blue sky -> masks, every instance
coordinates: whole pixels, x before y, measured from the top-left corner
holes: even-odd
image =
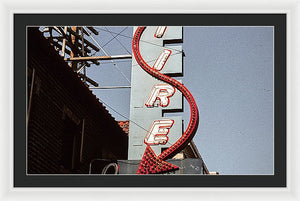
[[[273,62],[273,27],[184,27],[183,49],[185,53],[183,82],[193,95],[197,103],[200,114],[200,121],[197,133],[193,139],[209,170],[231,175],[242,174],[273,174]],[[87,75],[99,83],[99,86],[129,86],[131,71],[131,60],[116,60],[115,62],[103,61],[100,66],[93,66],[87,69]],[[109,55],[127,54],[131,51],[132,27],[98,27],[99,35],[94,37]],[[103,90],[96,89],[92,92],[109,106],[107,108],[117,121],[129,119],[129,111],[130,89],[121,89]],[[185,111],[181,114],[187,124],[189,118],[189,112],[187,103],[185,103]],[[113,40],[111,38],[121,31],[124,31]],[[95,55],[105,55],[100,52]],[[109,31],[115,32],[112,35]],[[117,111],[116,113],[111,108]]]

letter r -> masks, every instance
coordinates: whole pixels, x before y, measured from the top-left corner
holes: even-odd
[[[150,95],[145,104],[148,107],[153,107],[156,100],[159,99],[160,103],[159,105],[163,107],[164,107],[168,106],[170,101],[169,98],[170,97],[175,93],[175,88],[172,86],[168,84],[157,84],[155,85],[154,85],[150,94]]]

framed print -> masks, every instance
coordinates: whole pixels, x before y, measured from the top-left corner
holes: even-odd
[[[286,59],[286,14],[135,14],[102,14],[97,15],[83,14],[74,15],[44,14],[14,14],[15,49],[15,81],[21,80],[22,72],[27,74],[27,89],[21,93],[21,87],[15,88],[15,100],[27,102],[26,118],[27,135],[17,135],[22,115],[15,114],[15,175],[14,180],[15,186],[56,187],[111,187],[134,186],[157,187],[179,186],[196,187],[244,186],[263,187],[284,187],[286,183],[285,155],[286,151],[285,117]],[[222,138],[223,145],[239,148],[239,152],[249,157],[239,163],[236,159],[244,156],[226,147],[215,147],[214,152],[227,150],[229,158],[221,161],[226,164],[229,160],[233,169],[214,172],[209,170],[196,145],[205,147],[196,137],[199,121],[204,122],[202,126],[216,120],[222,125],[218,130],[215,126],[209,126],[203,131]],[[120,79],[114,74],[109,73],[119,81],[123,77],[128,82],[130,90],[124,92],[117,89],[114,93],[123,93],[123,104],[130,97],[130,114],[125,115],[118,106],[112,106],[113,99],[105,99],[105,93],[98,98],[89,90],[104,89],[126,88],[125,83],[121,82],[119,87],[98,75],[86,66],[104,66],[110,62],[120,73]],[[128,53],[109,55],[105,50],[117,36],[128,38],[129,42],[118,41]],[[118,68],[125,59],[132,59],[131,80],[127,77],[129,73]],[[190,116],[185,118],[171,115],[183,111],[183,97],[187,100],[185,104],[190,106]],[[22,50],[27,50],[26,69],[18,70]],[[129,21],[134,25],[155,23],[168,26],[136,26],[132,28],[121,26]],[[105,44],[99,44],[97,34],[105,38],[105,32],[111,35]],[[219,109],[205,112],[210,103]],[[108,84],[114,87],[97,87],[101,81]],[[105,55],[94,56],[87,53],[101,51]],[[117,122],[108,111],[123,118]],[[182,67],[195,65],[194,76],[188,74],[193,68]],[[210,60],[196,58],[209,53]],[[200,98],[201,91],[211,97],[206,100],[205,97]],[[123,133],[125,125],[129,123],[127,136]],[[72,19],[77,22],[67,27],[59,24],[69,24]],[[96,23],[103,18],[113,19],[102,23]],[[200,105],[203,110],[197,108],[201,100],[208,103]],[[209,121],[204,117],[216,113]],[[189,91],[195,90],[202,89],[196,95]],[[81,26],[88,22],[94,26]],[[72,70],[80,76],[75,78]],[[199,44],[208,45],[201,49]],[[133,37],[127,30],[133,30]],[[224,128],[227,134],[220,134]],[[127,47],[132,46],[133,54]],[[122,180],[130,181],[123,185]],[[184,41],[188,43],[185,50]],[[20,148],[23,143],[25,151]],[[64,45],[66,49],[58,49]],[[25,36],[27,41],[21,41]],[[220,112],[222,117],[216,117]],[[224,119],[226,115],[230,122]],[[233,135],[229,132],[239,132]],[[215,41],[225,35],[221,40]]]
[[[13,125],[11,154],[13,161],[10,192],[17,195],[21,191],[36,191],[36,198],[41,195],[40,191],[56,191],[63,199],[70,192],[82,197],[85,191],[97,195],[109,196],[112,192],[125,190],[138,196],[147,193],[164,193],[163,198],[170,195],[183,198],[181,192],[185,191],[196,196],[202,191],[206,198],[216,191],[225,196],[233,192],[233,199],[239,199],[244,192],[254,199],[263,199],[278,193],[279,197],[289,196],[291,191],[289,177],[293,171],[289,172],[289,118],[289,86],[290,68],[290,24],[294,12],[277,12],[219,13],[187,12],[175,14],[166,12],[141,14],[116,12],[102,13],[13,12],[11,18],[13,38],[11,44],[13,48],[13,73]],[[247,192],[254,190],[255,194]]]

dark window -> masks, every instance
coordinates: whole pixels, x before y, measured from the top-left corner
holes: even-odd
[[[64,127],[62,139],[62,164],[66,169],[70,169],[75,170],[79,168],[80,162],[80,156],[81,136],[81,125],[76,125],[70,118],[66,117],[64,121]]]

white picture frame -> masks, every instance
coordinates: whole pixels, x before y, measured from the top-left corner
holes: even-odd
[[[300,63],[299,59],[300,35],[299,23],[300,9],[299,2],[295,1],[285,1],[281,0],[267,2],[263,2],[258,0],[250,1],[237,1],[223,2],[220,0],[208,1],[183,1],[176,0],[168,3],[167,1],[154,1],[144,2],[141,4],[137,1],[115,1],[103,2],[99,1],[73,2],[71,0],[59,1],[57,0],[45,2],[39,1],[14,1],[5,0],[1,2],[1,17],[3,28],[0,37],[4,45],[1,49],[1,55],[3,63],[4,76],[1,80],[1,86],[4,92],[4,96],[1,100],[2,111],[6,111],[1,116],[1,156],[2,161],[1,168],[1,200],[97,200],[101,199],[118,200],[123,199],[126,197],[131,200],[150,200],[158,198],[164,200],[184,200],[188,197],[195,199],[222,200],[300,200],[299,185],[300,177],[299,166],[299,157],[300,149],[297,143],[300,142],[298,134],[300,130],[297,121],[299,117],[299,106],[296,104],[300,102],[299,87],[299,76],[300,72],[297,68]],[[13,72],[13,14],[18,13],[142,13],[140,12],[155,13],[273,13],[287,13],[287,187],[283,188],[174,188],[13,188],[13,181]],[[101,11],[96,9],[101,7]]]

